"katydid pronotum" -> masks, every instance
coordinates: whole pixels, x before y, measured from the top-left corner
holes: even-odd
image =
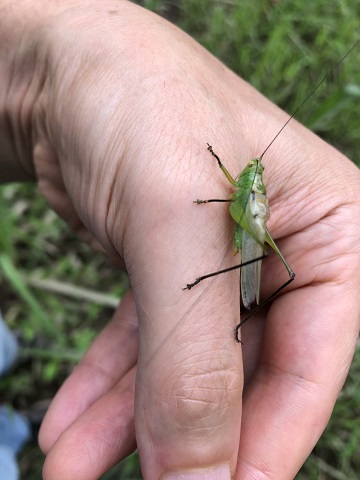
[[[360,42],[359,38],[355,43],[346,53],[320,81],[300,104],[277,133],[260,156],[251,160],[237,177],[233,178],[221,161],[218,155],[213,151],[212,146],[208,144],[208,149],[217,161],[218,165],[230,183],[235,189],[228,199],[219,199],[197,200],[193,202],[199,204],[215,202],[230,202],[229,212],[235,223],[234,238],[235,253],[240,252],[242,263],[234,266],[198,277],[193,283],[187,284],[183,290],[189,290],[202,281],[208,278],[237,269],[241,268],[240,283],[240,289],[242,301],[245,308],[250,309],[256,301],[256,306],[244,319],[237,324],[234,331],[235,340],[240,344],[239,332],[240,328],[246,321],[294,280],[295,274],[287,262],[269,233],[266,223],[270,216],[269,205],[266,195],[266,189],[262,177],[263,169],[262,158],[284,129],[301,108],[330,75],[344,60]],[[262,259],[267,256],[266,243],[276,252],[283,263],[289,276],[288,280],[273,292],[270,296],[260,303],[260,283]]]

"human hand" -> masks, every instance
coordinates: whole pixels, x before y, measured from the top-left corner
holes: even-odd
[[[265,177],[272,213],[268,228],[297,276],[290,288],[273,303],[270,309],[245,324],[242,334],[243,350],[234,341],[232,331],[239,318],[238,272],[211,279],[186,293],[180,289],[200,275],[235,263],[231,256],[232,223],[226,206],[197,206],[191,202],[197,198],[225,197],[230,190],[205,144],[209,142],[235,176],[249,159],[261,153],[288,117],[181,32],[159,18],[125,1],[120,3],[87,1],[51,3],[23,1],[18,19],[8,11],[3,32],[16,36],[15,22],[24,39],[16,58],[23,67],[11,81],[23,78],[10,100],[10,110],[15,132],[25,132],[6,147],[8,161],[31,173],[33,163],[40,189],[57,212],[94,245],[127,266],[134,294],[124,299],[115,316],[59,392],[43,424],[39,442],[47,456],[43,476],[48,480],[72,478],[95,479],[138,446],[145,479],[194,474],[205,477],[250,479],[256,477],[292,479],[324,429],[349,367],[359,330],[359,230],[354,221],[359,215],[359,172],[346,158],[293,121],[264,157]],[[265,299],[288,275],[275,254],[263,261],[262,295]],[[1,67],[9,76],[11,52],[1,58]],[[332,175],[338,173],[336,186]]]

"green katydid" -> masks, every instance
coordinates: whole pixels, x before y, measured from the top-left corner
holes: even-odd
[[[270,215],[268,200],[266,196],[266,189],[262,177],[264,167],[262,163],[263,156],[300,109],[330,75],[343,61],[359,43],[359,38],[347,52],[321,80],[301,103],[274,137],[260,156],[251,160],[237,177],[233,178],[209,144],[208,149],[215,158],[220,168],[230,183],[236,190],[231,194],[229,199],[197,200],[193,203],[200,204],[214,202],[230,202],[229,212],[235,223],[234,240],[235,252],[241,252],[242,263],[225,269],[198,277],[193,283],[187,285],[183,290],[189,290],[199,283],[204,279],[236,269],[241,267],[241,277],[240,284],[241,296],[244,307],[248,309],[256,302],[257,305],[245,319],[239,322],[234,331],[236,342],[241,343],[239,332],[240,328],[248,319],[294,280],[295,274],[287,262],[269,233],[266,223]],[[289,279],[272,293],[267,299],[260,303],[260,281],[262,260],[266,255],[266,243],[276,252],[283,263],[289,275]]]

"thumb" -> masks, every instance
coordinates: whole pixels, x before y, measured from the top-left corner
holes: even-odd
[[[136,436],[144,478],[157,480],[163,475],[170,478],[229,478],[235,470],[239,444],[243,379],[241,349],[234,340],[233,331],[239,315],[239,290],[236,271],[204,281],[190,291],[182,289],[187,283],[204,273],[229,266],[231,259],[231,244],[223,244],[229,230],[229,216],[223,204],[212,207],[193,205],[193,192],[185,183],[171,196],[164,194],[165,188],[149,191],[147,199],[147,215],[142,217],[142,230],[150,233],[131,245],[137,253],[128,267],[135,296],[140,325],[140,338],[135,407]],[[155,205],[161,205],[161,211],[151,212]],[[207,152],[204,148],[204,162],[208,161]],[[140,237],[131,234],[132,239]]]

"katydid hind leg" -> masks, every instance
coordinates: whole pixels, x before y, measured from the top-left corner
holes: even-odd
[[[254,308],[250,314],[235,327],[234,333],[235,339],[237,343],[242,343],[239,337],[239,330],[253,315],[259,311],[279,293],[289,285],[295,278],[295,272],[291,268],[287,262],[272,238],[268,230],[266,228],[266,236],[265,240],[277,254],[281,260],[285,267],[289,275],[289,279],[285,282],[277,289],[267,298],[262,302]]]
[[[242,343],[239,337],[239,331],[242,326],[256,313],[259,311],[270,301],[293,281],[295,277],[295,273],[293,272],[292,276],[266,299],[261,303],[257,306],[255,308],[250,314],[235,327],[234,333],[235,339],[237,343]]]

